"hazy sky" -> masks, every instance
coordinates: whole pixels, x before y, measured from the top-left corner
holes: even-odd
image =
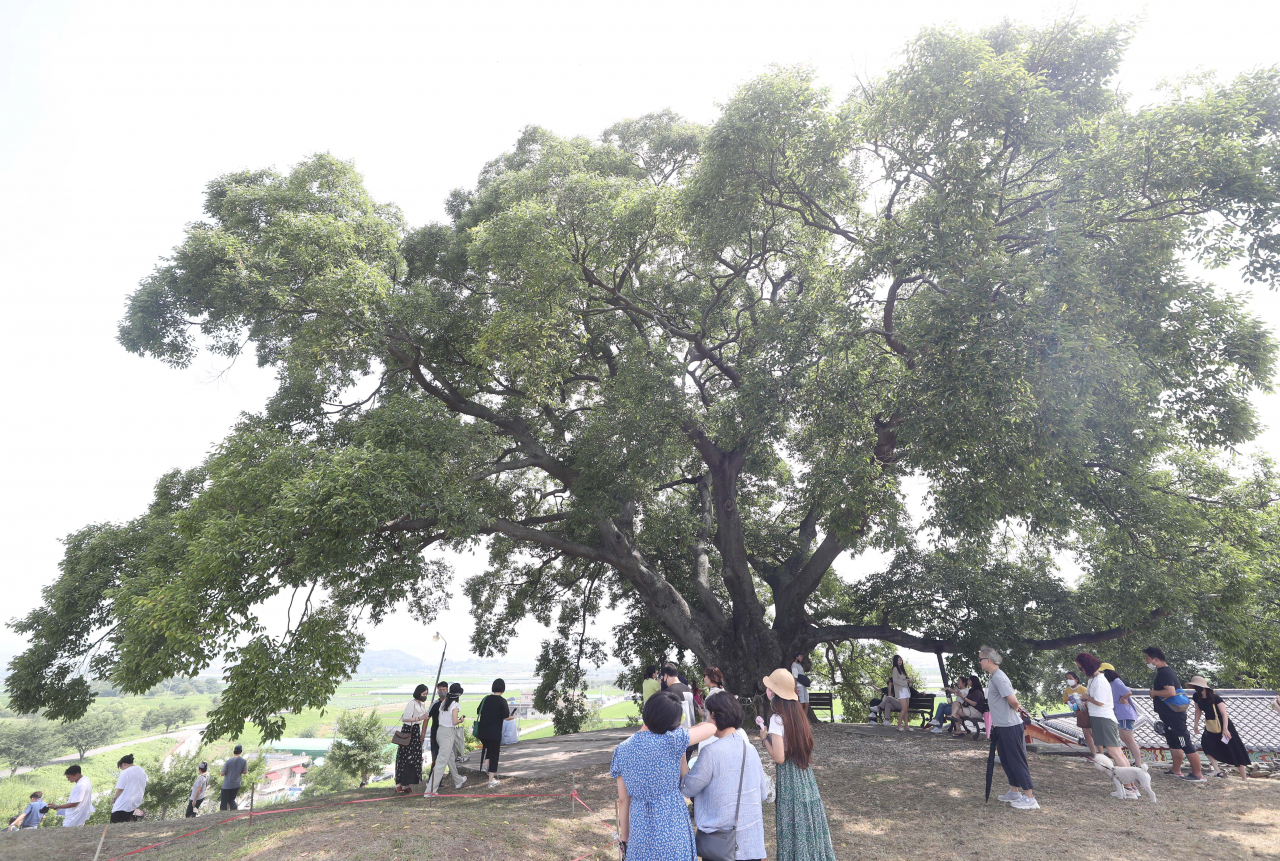
[[[483,163],[511,146],[523,126],[536,123],[562,134],[595,134],[620,119],[668,107],[698,121],[711,121],[734,88],[774,64],[810,64],[839,97],[848,92],[857,76],[876,76],[920,27],[950,24],[976,29],[1008,16],[1039,24],[1070,12],[1087,19],[1141,21],[1119,81],[1138,101],[1152,101],[1157,82],[1203,68],[1230,74],[1279,61],[1280,5],[1261,2],[1040,2],[760,3],[456,3],[188,2],[138,3],[0,2],[0,257],[3,261],[0,355],[11,379],[0,434],[4,478],[0,522],[4,592],[0,621],[28,612],[57,571],[61,537],[87,523],[128,519],[142,511],[161,472],[194,465],[224,436],[240,412],[260,409],[273,378],[245,361],[230,367],[207,355],[183,372],[127,354],[113,340],[126,296],[200,215],[204,184],[228,171],[271,166],[284,170],[317,150],[355,161],[374,197],[399,204],[413,225],[440,219],[448,190],[471,185]],[[373,648],[399,648],[431,658],[430,635],[400,615],[369,634]],[[457,602],[440,627],[460,655],[470,631],[470,616]],[[513,656],[531,660],[542,632],[530,624],[514,643]],[[1254,306],[1275,328],[1280,321],[1277,298],[1260,290]],[[1280,426],[1280,404],[1271,395],[1258,401],[1269,424]],[[0,659],[22,648],[20,639],[0,630]],[[1270,431],[1259,443],[1269,449],[1280,437]]]

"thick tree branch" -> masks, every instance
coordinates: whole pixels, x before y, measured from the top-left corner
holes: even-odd
[[[952,638],[939,639],[920,637],[887,625],[832,625],[813,628],[805,632],[799,641],[802,648],[810,649],[821,643],[860,639],[876,639],[892,643],[901,647],[926,652],[956,652],[960,645]],[[1016,644],[1038,651],[1054,650],[1079,645],[1088,645],[1116,640],[1143,629],[1168,615],[1168,611],[1158,608],[1150,613],[1146,620],[1135,626],[1119,627],[1093,632],[1081,632],[1043,640],[1020,637]],[[998,647],[1002,644],[991,644]]]

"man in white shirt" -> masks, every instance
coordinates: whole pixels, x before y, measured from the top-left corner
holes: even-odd
[[[71,765],[64,772],[66,778],[74,785],[67,804],[49,806],[63,818],[64,827],[82,826],[95,811],[92,799],[92,785],[90,779],[83,774],[80,765]]]
[[[127,754],[118,761],[120,775],[116,784],[110,819],[110,823],[134,822],[142,817],[134,813],[140,806],[143,800],[147,779],[145,772],[141,767],[134,764],[133,754]]]

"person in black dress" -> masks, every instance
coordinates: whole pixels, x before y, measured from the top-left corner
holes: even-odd
[[[514,720],[516,716],[503,694],[505,690],[505,681],[499,677],[492,683],[492,693],[481,701],[478,711],[478,725],[477,738],[482,742],[481,766],[489,775],[488,787],[498,787],[497,775],[502,736],[503,723],[508,720]]]
[[[1236,766],[1240,777],[1247,778],[1247,767],[1252,760],[1243,742],[1236,733],[1228,713],[1226,704],[1203,677],[1196,675],[1189,682],[1194,691],[1192,699],[1195,706],[1194,728],[1198,731],[1202,713],[1205,719],[1205,728],[1201,738],[1201,747],[1210,760],[1216,777],[1226,776],[1217,768],[1219,763]]]
[[[424,684],[418,684],[402,715],[402,731],[410,733],[410,740],[408,744],[398,746],[395,766],[396,790],[397,794],[406,794],[410,786],[421,783],[423,756],[423,728],[427,719],[428,708],[425,702],[429,688]]]

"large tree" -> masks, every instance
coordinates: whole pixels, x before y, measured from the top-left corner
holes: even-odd
[[[1246,278],[1273,286],[1280,269],[1280,79],[1274,70],[1172,90],[1162,103],[1133,110],[1111,82],[1128,39],[1125,29],[1066,24],[1038,30],[1006,24],[982,34],[928,30],[907,47],[900,66],[837,103],[804,70],[780,69],[741,87],[709,128],[664,112],[618,123],[593,142],[531,127],[466,190],[449,196],[449,222],[410,230],[395,207],[372,201],[353,166],[322,154],[288,172],[242,171],[210,183],[203,220],[132,296],[119,338],[126,349],[182,367],[204,346],[230,358],[249,350],[278,373],[279,389],[261,414],[247,417],[202,466],[162,478],[151,510],[128,524],[90,526],[68,538],[62,576],[17,629],[32,638],[7,680],[17,706],[73,716],[89,701],[81,668],[133,691],[176,673],[194,674],[225,651],[229,687],[209,723],[214,736],[255,720],[270,737],[282,731],[281,710],[321,705],[359,660],[361,629],[404,602],[424,621],[436,614],[450,573],[432,549],[488,546],[489,570],[467,583],[480,652],[502,651],[515,621],[530,615],[557,630],[540,658],[544,701],[572,710],[583,663],[605,654],[587,623],[604,605],[624,610],[613,651],[630,659],[674,646],[723,670],[735,692],[758,692],[761,676],[814,644],[872,638],[939,653],[967,647],[980,634],[1027,651],[1109,640],[1174,615],[1165,592],[1196,555],[1178,536],[1210,533],[1216,511],[1261,517],[1257,495],[1201,494],[1172,463],[1239,444],[1257,432],[1248,393],[1269,383],[1274,341],[1238,299],[1189,276],[1185,261],[1242,266]],[[832,571],[838,560],[885,549],[899,554],[883,576],[850,585]],[[917,548],[902,482],[911,475],[928,486],[927,550]],[[1073,543],[1092,566],[1079,590],[1067,587],[1046,558]],[[265,630],[256,608],[281,592],[291,596],[285,632]],[[1145,590],[1118,594],[1089,579],[1125,565]]]

